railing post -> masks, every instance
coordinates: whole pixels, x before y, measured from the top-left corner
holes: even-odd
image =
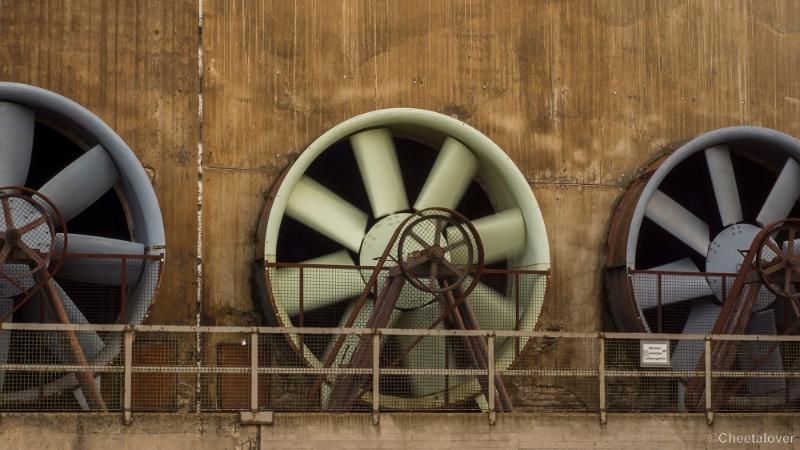
[[[598,333],[598,372],[599,394],[599,406],[600,420],[601,424],[606,424],[607,420],[606,393],[605,366],[605,335],[602,333]]]
[[[489,424],[494,425],[496,421],[496,408],[495,399],[496,395],[495,370],[496,365],[495,360],[495,338],[494,334],[487,335],[487,346],[488,352],[487,360],[488,394]]]
[[[375,330],[372,336],[372,421],[374,425],[378,425],[380,417],[380,334]]]
[[[705,344],[705,350],[704,354],[705,358],[705,402],[706,416],[708,425],[713,424],[713,415],[712,392],[712,372],[711,341],[711,336],[706,336],[704,344]]]
[[[132,373],[133,343],[133,331],[129,326],[123,331],[124,361],[124,381],[123,404],[124,423],[128,425],[132,423]]]
[[[251,410],[255,416],[259,408],[258,401],[259,393],[258,378],[259,380],[258,367],[259,345],[258,341],[259,335],[257,332],[252,332],[250,337],[251,345],[251,365],[250,369],[251,377],[251,395],[250,402]]]

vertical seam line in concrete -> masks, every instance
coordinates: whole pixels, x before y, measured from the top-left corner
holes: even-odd
[[[197,168],[197,238],[195,275],[196,281],[196,325],[201,326],[202,308],[203,280],[203,186],[204,117],[203,110],[204,67],[203,54],[203,28],[204,0],[197,0],[198,12],[197,47],[198,69],[197,101],[198,105]],[[199,368],[202,363],[202,342],[199,330],[195,335],[196,357],[196,363]],[[198,413],[200,409],[201,377],[199,371],[196,378],[195,407]]]

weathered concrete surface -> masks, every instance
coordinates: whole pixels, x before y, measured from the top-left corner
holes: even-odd
[[[713,426],[707,426],[703,415],[610,415],[607,425],[601,425],[597,416],[592,414],[512,414],[499,416],[496,425],[489,425],[486,416],[477,414],[382,414],[379,426],[373,426],[368,415],[295,414],[291,415],[276,415],[274,425],[261,429],[261,449],[280,449],[320,448],[331,449],[379,448],[384,449],[487,449],[606,448],[610,449],[726,448],[731,446],[719,444],[717,436],[726,433],[744,435],[764,433],[790,437],[800,433],[800,423],[794,415],[730,415],[718,417]],[[794,439],[796,445],[768,445],[760,448],[800,448],[800,437]],[[757,448],[748,445],[741,448]]]
[[[132,449],[164,450],[171,449],[258,449],[258,427],[242,427],[237,424],[238,416],[233,414],[151,414],[135,415],[131,426],[124,426],[121,414],[2,414],[0,418],[0,449],[111,449],[115,450]]]
[[[704,415],[611,414],[606,425],[601,425],[596,414],[540,414],[518,413],[498,416],[496,425],[490,425],[484,414],[382,414],[379,426],[372,425],[369,414],[276,414],[273,426],[239,426],[235,414],[136,414],[132,426],[123,425],[119,414],[7,414],[0,416],[0,448],[75,449],[308,449],[452,449],[481,448],[502,449],[584,448],[657,448],[661,449],[684,448],[800,448],[800,429],[797,416],[788,414],[718,415],[713,426],[706,425]],[[740,445],[719,441],[764,434],[793,440],[795,444]]]

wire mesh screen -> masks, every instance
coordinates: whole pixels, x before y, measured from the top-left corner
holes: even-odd
[[[662,333],[709,333],[713,327],[723,303],[731,289],[737,274],[694,272],[648,271],[632,270],[630,274],[634,297],[651,331]]]
[[[531,338],[521,355],[510,364],[510,368],[502,373],[505,384],[511,395],[514,410],[525,411],[596,411],[599,405],[598,358],[598,342],[596,338],[561,336],[556,335]]]
[[[700,335],[563,333],[430,329],[261,328],[98,325],[2,324],[0,335],[10,346],[0,366],[0,409],[7,411],[152,411],[185,412],[261,410],[284,411],[484,411],[671,412],[706,411],[709,393],[712,411],[797,411],[800,407],[800,340],[795,336],[704,336]],[[504,343],[517,337],[526,337],[526,345],[515,359],[501,353]],[[82,348],[87,358],[76,361],[76,348]],[[712,365],[706,367],[706,348]]]
[[[606,389],[608,411],[643,412],[667,412],[694,411],[703,406],[704,371],[702,366],[697,366],[703,361],[704,339],[674,340],[607,339],[605,343]],[[661,346],[668,351],[668,357],[662,361],[650,363],[643,356],[643,342]],[[694,397],[686,394],[690,386],[699,389]]]
[[[103,407],[110,410],[119,410],[122,404],[122,371],[120,353],[121,348],[120,333],[85,331],[56,331],[4,330],[0,332],[8,343],[8,351],[3,362],[4,369],[0,371],[0,385],[2,389],[0,407],[4,410],[39,411],[43,410],[78,411],[93,407]],[[85,350],[83,364],[75,360],[74,350],[79,344]]]
[[[768,340],[734,341],[713,341],[712,348],[714,378],[712,392],[713,408],[719,411],[797,411],[800,406],[800,384],[797,372],[800,367],[800,342],[796,341]]]

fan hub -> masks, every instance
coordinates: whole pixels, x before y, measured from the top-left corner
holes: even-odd
[[[744,258],[752,242],[761,230],[758,226],[747,224],[736,224],[726,228],[719,233],[710,244],[706,260],[706,271],[713,273],[737,273],[743,264]],[[721,303],[725,301],[725,297],[731,289],[735,276],[726,277],[726,285],[723,289],[722,279],[718,276],[709,276],[708,282],[718,302]],[[755,307],[757,311],[769,306],[775,297],[766,290],[762,290],[759,294]]]

